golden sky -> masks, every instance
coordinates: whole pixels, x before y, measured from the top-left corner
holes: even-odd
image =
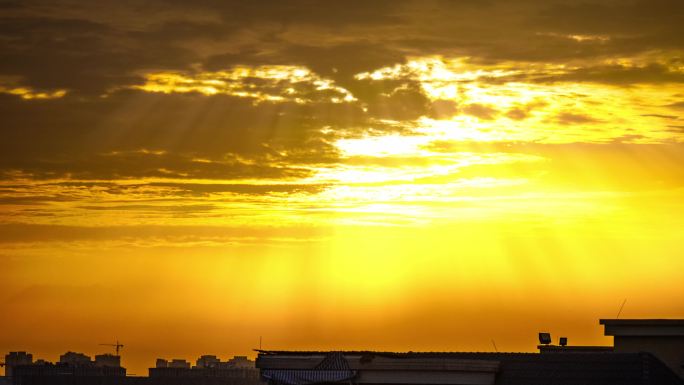
[[[340,2],[280,1],[248,2],[155,0],[146,2],[0,1],[0,351],[25,350],[52,361],[68,349],[93,354],[105,352],[100,343],[124,342],[123,363],[133,373],[144,376],[156,357],[196,359],[200,354],[251,355],[262,335],[264,349],[493,350],[492,341],[503,351],[534,351],[539,330],[569,337],[570,344],[608,344],[597,319],[614,317],[624,299],[628,299],[621,317],[684,318],[684,22],[684,3],[677,0],[374,1]]]

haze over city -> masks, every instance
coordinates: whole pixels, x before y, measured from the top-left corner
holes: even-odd
[[[550,331],[580,345],[611,345],[597,324],[603,318],[684,318],[684,22],[684,2],[675,0],[359,1],[19,1],[0,2],[0,352],[31,351],[35,357],[56,361],[67,349],[94,355],[112,350],[99,344],[123,341],[122,363],[132,373],[145,373],[157,357],[196,358],[203,354],[255,357],[254,348],[278,349],[416,351],[494,351],[535,351],[538,331]]]

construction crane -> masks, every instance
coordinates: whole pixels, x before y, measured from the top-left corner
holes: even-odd
[[[116,356],[119,356],[119,350],[125,346],[122,344],[117,340],[115,344],[101,344],[99,345],[106,346],[110,346],[115,348]]]

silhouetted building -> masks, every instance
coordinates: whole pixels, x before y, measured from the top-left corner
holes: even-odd
[[[123,384],[126,374],[126,369],[120,366],[120,357],[109,354],[97,355],[95,361],[91,361],[90,357],[82,353],[68,352],[60,356],[59,363],[53,364],[42,360],[13,367],[12,381],[14,385],[114,385]]]
[[[255,368],[255,361],[251,360],[249,360],[247,356],[234,356],[234,357],[226,362],[227,363],[229,367],[240,368]]]
[[[11,352],[5,355],[5,377],[12,377],[14,367],[21,365],[29,365],[33,363],[33,355],[29,353],[22,351],[16,352]]]
[[[169,364],[168,360],[160,358],[159,357],[156,361],[155,367],[158,368],[166,368],[170,365]]]
[[[459,352],[431,353],[403,353],[362,351],[339,352],[260,351],[256,363],[263,379],[268,381],[270,385],[308,385],[340,383],[383,385],[549,385],[634,385],[641,384],[664,385],[684,385],[684,380],[680,377],[684,366],[684,320],[599,320],[606,327],[605,334],[615,336],[615,346],[567,346],[567,338],[561,338],[559,346],[551,345],[549,333],[540,333],[539,353],[481,353]]]
[[[348,352],[261,351],[257,359],[257,366],[261,371],[262,377],[272,385],[305,385],[343,383],[383,385],[540,385],[641,385],[645,384],[670,385],[684,384],[666,365],[649,353],[585,353],[563,354],[513,353],[486,353],[448,352],[442,353]]]
[[[175,359],[170,362],[164,359],[158,359],[154,368],[150,369],[149,377],[127,377],[125,368],[120,367],[120,357],[112,354],[95,355],[95,361],[91,361],[87,355],[73,352],[68,352],[62,355],[59,363],[54,364],[40,360],[33,362],[31,354],[23,352],[13,352],[7,355],[7,361],[13,366],[15,376],[7,379],[7,384],[0,385],[156,385],[264,385],[260,380],[259,373],[253,365],[249,367],[250,360],[245,357],[238,357],[222,363],[215,355],[202,355],[197,361],[198,365],[191,368],[190,363],[182,359]]]
[[[166,360],[158,359],[155,368],[149,368],[149,377],[151,385],[161,384],[166,385],[264,385],[260,381],[259,371],[255,367],[251,361],[244,357],[238,357],[222,363],[220,359],[213,355],[203,355],[196,360],[197,365],[191,368],[189,364],[184,360],[172,360],[168,365]],[[253,365],[249,366],[250,361]]]
[[[59,364],[23,365],[15,367],[13,382],[14,385],[50,385],[69,384],[98,385],[96,384],[118,383],[108,378],[114,377],[125,377],[126,373],[126,369],[121,367],[97,366],[92,363],[84,364],[80,362],[76,364],[58,363]]]
[[[189,362],[183,359],[173,359],[169,362],[168,367],[171,368],[190,369],[191,366]]]
[[[201,368],[197,367],[189,368],[178,368],[169,367],[165,368],[149,368],[149,378],[168,377],[216,377],[242,379],[250,379],[259,380],[259,371],[255,369],[229,368],[221,368],[215,367]]]
[[[614,337],[614,349],[616,353],[625,353],[648,352],[657,357],[682,378],[684,379],[684,320],[668,319],[601,319],[599,323],[605,326],[605,335]]]
[[[69,351],[62,355],[60,357],[59,363],[73,366],[82,365],[87,365],[92,362],[90,357],[82,353],[73,352]]]
[[[196,363],[196,367],[199,368],[212,368],[217,367],[220,362],[220,360],[214,355],[204,355],[197,359]]]
[[[97,366],[120,367],[120,356],[109,354],[104,354],[100,355],[96,355],[95,358],[95,365]]]

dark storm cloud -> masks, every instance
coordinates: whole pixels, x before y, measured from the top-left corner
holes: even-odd
[[[263,0],[255,3],[251,2],[212,0],[198,0],[191,3],[181,0],[164,0],[159,3],[181,9],[192,8],[203,8],[219,15],[222,21],[230,25],[238,23],[245,23],[250,24],[264,22],[271,22],[284,25],[314,25],[333,29],[353,25],[395,22],[401,21],[391,13],[406,0],[375,0],[371,2],[352,1],[348,2],[332,2],[324,5],[315,0],[292,0],[288,1],[272,0]]]
[[[4,1],[0,1],[0,9],[7,9],[20,8],[22,4],[20,0],[6,0]]]
[[[500,83],[510,81],[529,81],[542,83],[565,82],[583,82],[600,83],[624,86],[639,84],[684,83],[684,73],[672,69],[664,64],[656,63],[652,63],[642,66],[607,65],[601,66],[589,66],[571,70],[561,74],[547,75],[534,74],[530,75],[522,75],[489,79],[491,83]]]
[[[528,73],[523,72],[510,75],[493,77],[485,75],[476,79],[487,84],[498,85],[513,82],[550,83],[561,83],[565,82],[582,83],[595,83],[627,87],[642,84],[668,84],[684,83],[684,73],[674,68],[681,65],[672,60],[671,67],[663,63],[649,63],[641,65],[593,65],[589,64],[581,67],[563,70],[553,69],[547,73],[543,70],[532,71]]]
[[[669,47],[679,49],[684,41],[684,25],[680,22],[684,16],[684,3],[677,0],[640,0],[636,1],[597,1],[575,2],[557,2],[541,9],[539,13],[529,21],[535,25],[546,30],[561,33],[580,35],[606,35],[618,38],[616,43],[609,45],[612,49],[620,49],[624,52],[644,50],[647,44],[653,44],[652,49]]]
[[[254,104],[252,99],[220,95],[146,93],[141,91],[122,91],[105,98],[64,98],[26,102],[15,96],[0,96],[0,114],[4,117],[0,132],[4,139],[0,144],[0,172],[9,173],[19,170],[39,178],[56,178],[99,179],[141,177],[203,178],[216,179],[253,177],[262,178],[302,177],[310,173],[301,165],[326,164],[338,161],[338,153],[330,141],[338,137],[353,136],[371,129],[375,132],[400,131],[404,128],[375,122],[374,118],[411,119],[419,117],[428,101],[416,87],[400,90],[367,103],[369,113],[364,113],[359,104],[321,102],[309,104],[286,102],[265,102]],[[322,127],[329,127],[327,134],[320,131]]]
[[[584,81],[620,84],[682,82],[682,75],[663,62],[638,67],[598,66],[594,61],[613,56],[681,50],[684,40],[682,1],[588,1],[581,4],[563,1],[355,1],[347,2],[285,1],[206,1],[155,0],[146,2],[110,1],[99,2],[57,1],[0,2],[0,86],[27,87],[36,92],[69,91],[62,99],[22,101],[18,96],[0,96],[0,173],[21,171],[42,178],[65,177],[80,178],[157,177],[198,178],[287,177],[308,175],[299,165],[337,162],[339,156],[331,141],[341,136],[407,128],[379,122],[383,119],[404,122],[423,116],[445,117],[456,111],[456,106],[431,103],[414,79],[374,80],[354,78],[356,73],[407,62],[407,57],[424,55],[469,56],[472,63],[496,63],[501,61],[560,62],[571,60],[582,64],[566,73],[523,79],[542,82]],[[236,66],[276,65],[304,66],[350,91],[357,101],[346,103],[329,103],[335,91],[322,92],[302,83],[294,87],[297,93],[307,96],[308,103],[263,102],[221,95],[162,95],[124,89],[144,84],[146,73],[168,71],[192,75],[204,71],[229,71]],[[524,119],[528,111],[522,108],[499,113],[493,106],[458,106],[458,111],[488,120],[501,113],[512,119]],[[244,85],[280,95],[279,84],[265,84],[262,78],[244,79]]]
[[[288,194],[317,194],[328,188],[329,184],[298,184],[294,183],[264,184],[234,183],[199,183],[178,181],[174,182],[126,183],[79,182],[48,182],[35,180],[29,185],[4,185],[8,188],[0,188],[0,206],[19,206],[14,208],[15,212],[20,209],[24,216],[37,216],[54,215],[52,204],[66,202],[83,202],[73,208],[104,211],[134,211],[167,212],[191,215],[200,215],[207,212],[222,209],[220,205],[204,204],[196,204],[194,198],[204,198],[211,197],[216,203],[234,199],[238,196],[247,199],[257,197],[271,196],[276,197]]]
[[[449,54],[470,56],[474,60],[511,60],[554,61],[668,49],[682,49],[684,31],[681,21],[684,7],[680,1],[672,0],[624,2],[596,1],[577,4],[559,1],[532,1],[516,2],[494,1],[398,1],[346,2],[270,1],[265,2],[217,1],[185,2],[160,0],[145,3],[107,2],[103,5],[85,2],[23,2],[17,12],[10,7],[4,11],[0,32],[2,51],[0,73],[24,77],[26,84],[38,89],[63,88],[76,92],[101,92],[112,86],[139,83],[139,71],[163,68],[181,70],[197,65],[212,69],[228,68],[235,64],[303,64],[322,74],[349,79],[353,73],[402,62],[407,55]],[[575,41],[567,35],[606,35],[608,40]]]
[[[399,2],[378,1],[362,6],[352,6],[346,3],[329,3],[324,6],[311,1],[225,2],[186,2],[161,0],[139,4],[135,2],[107,2],[95,4],[84,2],[25,2],[14,12],[8,11],[0,21],[0,73],[23,77],[26,85],[39,89],[62,88],[81,93],[101,93],[112,87],[140,83],[139,72],[152,69],[184,70],[196,65],[224,69],[234,64],[306,64],[322,72],[330,72],[335,68],[345,73],[403,59],[400,53],[380,50],[378,45],[354,42],[360,37],[353,32],[336,47],[313,45],[300,45],[281,35],[304,28],[322,29],[314,32],[326,37],[341,33],[339,28],[358,28],[363,25],[376,26],[402,22],[390,15]],[[348,54],[357,50],[365,55],[358,55],[356,60],[338,60],[333,66],[332,59],[349,59]],[[188,19],[187,14],[203,14],[208,16]],[[319,64],[316,58],[323,58]],[[390,59],[378,60],[386,56]]]
[[[50,196],[44,196],[34,195],[32,196],[4,196],[0,197],[0,205],[24,205],[28,206],[39,205],[45,205],[51,202],[62,201],[68,201],[73,200],[73,198]],[[4,193],[1,189],[0,193]]]
[[[370,114],[376,117],[384,119],[401,120],[412,120],[424,115],[428,112],[430,103],[427,97],[417,84],[408,83],[408,86],[395,89],[390,94],[380,94],[368,101],[368,109]]]
[[[0,108],[4,123],[0,129],[4,140],[0,144],[1,171],[21,170],[45,178],[70,176],[81,178],[104,178],[153,176],[207,178],[306,176],[307,170],[281,165],[285,162],[329,162],[335,159],[335,149],[325,141],[318,130],[323,124],[332,126],[347,119],[353,120],[353,113],[340,112],[338,105],[321,106],[321,111],[295,104],[276,104],[264,103],[254,107],[248,100],[221,96],[148,94],[141,92],[129,92],[104,99],[87,100],[59,99],[27,103],[17,98],[5,96]]]
[[[152,154],[140,152],[105,154],[95,154],[86,152],[60,158],[49,158],[45,155],[41,158],[23,160],[19,159],[8,159],[1,169],[7,174],[0,173],[0,178],[14,178],[13,170],[19,170],[37,179],[71,178],[78,179],[109,179],[150,177],[171,178],[193,178],[222,179],[245,178],[249,177],[264,178],[304,177],[310,175],[310,171],[295,167],[282,167],[270,165],[266,162],[262,165],[256,165],[235,159],[217,162],[198,162],[186,156],[175,154]]]
[[[556,62],[583,59],[592,59],[665,50],[681,50],[684,35],[681,20],[684,13],[684,3],[676,0],[646,1],[607,1],[578,2],[560,1],[494,1],[472,2],[429,1],[412,4],[411,10],[415,12],[409,20],[410,25],[400,37],[403,48],[419,54],[437,54],[469,56],[474,60],[489,63],[508,60]]]
[[[252,46],[242,48],[234,52],[224,53],[209,56],[202,62],[203,68],[212,71],[222,70],[240,64],[258,65],[263,64],[285,64],[306,66],[317,73],[334,80],[341,86],[349,89],[356,95],[355,88],[362,87],[352,76],[358,73],[370,71],[381,67],[398,63],[404,63],[406,59],[403,51],[369,39],[359,38],[358,40],[325,46],[316,45],[314,46],[282,41],[276,42],[267,42],[258,49]]]
[[[117,30],[113,27],[100,23],[86,20],[39,17],[19,17],[0,19],[0,36],[2,43],[0,54],[0,73],[19,76],[24,80],[23,85],[38,89],[65,89],[73,92],[92,95],[98,95],[110,88],[125,85],[138,83],[143,80],[135,71],[147,68],[182,68],[191,62],[193,55],[187,50],[181,47],[172,45],[163,39],[148,41],[137,39],[134,32]]]
[[[137,211],[149,211],[154,212],[158,211],[169,212],[188,213],[192,214],[197,213],[206,213],[214,210],[219,207],[215,205],[199,204],[171,205],[157,205],[135,204],[130,204],[126,205],[115,205],[107,206],[103,205],[91,206],[86,205],[82,206],[76,206],[76,208],[99,211],[128,211],[132,210]]]
[[[145,185],[155,187],[165,187],[175,190],[177,194],[183,195],[200,196],[205,196],[218,193],[253,194],[258,195],[276,193],[317,193],[322,191],[329,186],[322,184],[307,185],[297,184],[269,184],[265,185],[245,184],[208,184],[186,183],[175,183],[158,182]]]

